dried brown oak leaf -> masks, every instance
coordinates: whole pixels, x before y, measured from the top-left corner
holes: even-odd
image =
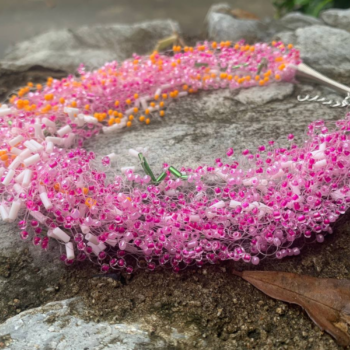
[[[233,273],[241,277],[269,296],[276,299],[287,302],[297,304],[304,308],[311,319],[323,330],[333,336],[340,345],[345,346],[350,346],[350,337],[347,331],[350,324],[350,280],[346,280],[315,278],[310,276],[294,274],[295,273],[267,271],[248,271],[240,272],[234,271]]]

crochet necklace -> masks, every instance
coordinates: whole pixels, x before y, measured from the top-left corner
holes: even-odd
[[[201,90],[246,88],[294,79],[297,65],[301,64],[298,50],[275,41],[271,45],[260,43],[254,45],[207,42],[193,47],[173,47],[173,55],[153,53],[149,56],[134,56],[120,64],[112,61],[94,72],[86,72],[82,65],[78,70],[80,77],[69,76],[61,80],[49,78],[45,86],[29,83],[0,108],[1,138],[0,156],[1,196],[0,215],[5,222],[17,221],[21,236],[46,249],[53,238],[64,246],[60,259],[67,264],[88,259],[99,262],[104,273],[111,269],[125,269],[129,274],[137,264],[152,270],[158,265],[169,265],[176,271],[193,264],[215,263],[221,260],[240,260],[257,265],[262,257],[271,256],[279,259],[300,253],[300,238],[323,242],[325,233],[332,233],[331,224],[349,208],[350,198],[349,176],[350,162],[350,114],[329,127],[322,120],[309,124],[305,142],[300,147],[293,142],[293,134],[288,135],[289,147],[280,149],[271,141],[255,150],[244,150],[238,158],[234,158],[234,149],[228,149],[225,157],[215,159],[214,165],[203,165],[196,168],[177,168],[164,164],[161,175],[154,174],[147,161],[147,148],[129,149],[130,156],[142,165],[125,167],[110,180],[101,167],[109,167],[117,156],[113,153],[97,161],[95,153],[82,149],[83,141],[99,133],[112,133],[138,122],[146,125],[158,117],[164,117],[166,107],[170,102]]]

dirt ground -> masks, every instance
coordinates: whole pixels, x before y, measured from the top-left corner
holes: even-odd
[[[40,275],[40,268],[34,267],[25,250],[22,253],[0,262],[0,276],[7,280],[8,288],[2,297],[7,305],[6,309],[1,312],[0,322],[26,309],[46,304],[47,302],[75,297],[81,297],[88,306],[88,312],[83,317],[87,320],[115,322],[137,322],[145,325],[152,337],[166,340],[169,345],[166,349],[207,349],[211,350],[232,349],[341,349],[332,338],[315,326],[301,308],[271,299],[232,273],[232,269],[243,270],[248,265],[228,263],[188,269],[177,274],[162,268],[151,273],[141,270],[132,275],[110,275],[102,277],[97,268],[89,264],[75,265],[66,269],[59,279],[43,279]],[[327,237],[325,244],[311,244],[306,246],[300,256],[286,259],[276,264],[276,260],[266,260],[256,269],[287,271],[321,277],[350,278],[350,262],[349,258],[350,246],[349,234],[350,226],[348,214],[337,224],[334,234]],[[175,328],[180,334],[186,334],[187,338],[172,340],[171,334]],[[35,276],[31,281],[26,280],[26,276]]]

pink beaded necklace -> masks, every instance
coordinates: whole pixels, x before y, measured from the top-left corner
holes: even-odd
[[[136,156],[142,168],[141,172],[133,166],[124,168],[112,179],[107,180],[106,175],[96,164],[94,153],[82,149],[83,141],[101,132],[111,133],[139,122],[146,125],[159,116],[164,117],[166,107],[170,102],[201,90],[246,88],[278,81],[293,81],[297,65],[301,63],[299,52],[290,45],[286,46],[281,43],[247,45],[242,42],[233,45],[229,42],[205,43],[194,47],[173,47],[174,55],[153,54],[149,56],[136,56],[120,64],[112,61],[94,72],[85,72],[84,67],[79,67],[80,78],[70,76],[61,80],[48,79],[46,86],[28,84],[11,97],[9,104],[0,106],[1,130],[0,169],[2,201],[0,207],[0,215],[5,222],[17,221],[22,239],[31,238],[34,244],[46,250],[52,238],[65,245],[61,260],[67,264],[88,259],[98,261],[104,273],[111,269],[124,269],[131,274],[134,265],[129,263],[130,257],[144,260],[151,271],[158,265],[169,264],[176,271],[193,264],[215,263],[221,260],[240,260],[257,265],[262,257],[269,255],[278,258],[299,254],[298,239],[303,237],[323,242],[325,233],[332,233],[330,225],[349,208],[350,196],[349,177],[350,131],[350,114],[329,128],[322,120],[309,124],[306,142],[300,147],[293,143],[293,135],[289,134],[290,145],[286,148],[275,147],[272,141],[254,151],[244,150],[238,162],[231,147],[227,152],[226,160],[216,159],[214,165],[203,165],[196,168],[180,168],[164,165],[162,174],[155,176],[146,159],[147,149],[129,149],[130,157]],[[109,167],[116,157],[114,153],[102,158],[102,166]]]

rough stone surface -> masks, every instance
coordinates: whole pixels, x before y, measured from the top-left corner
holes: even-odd
[[[281,83],[279,84],[272,84],[263,89],[259,87],[254,87],[250,89],[242,89],[235,98],[238,101],[244,104],[248,104],[263,105],[271,101],[277,100],[281,100],[286,97],[292,94],[294,87],[293,83]]]
[[[4,59],[1,63],[2,69],[23,70],[27,70],[35,66],[39,66],[53,70],[66,71],[74,71],[80,63],[84,63],[91,68],[96,68],[102,65],[107,61],[119,60],[123,60],[130,57],[133,53],[144,54],[152,51],[158,41],[173,34],[174,30],[179,31],[179,27],[177,23],[171,20],[157,20],[133,25],[112,25],[85,27],[72,30],[68,29],[53,31],[37,36],[29,40],[17,44],[5,55]]]
[[[314,17],[306,15],[305,15],[299,12],[293,12],[286,15],[280,19],[280,23],[287,29],[294,30],[301,28],[308,27],[314,25],[318,25],[322,24],[322,22]]]
[[[210,40],[220,41],[224,41],[229,40],[235,42],[243,39],[250,43],[257,41],[259,39],[260,25],[259,21],[253,20],[248,20],[238,19],[229,14],[231,7],[225,4],[219,4],[213,6],[209,11],[206,20],[207,26],[208,36]]]
[[[341,29],[318,25],[298,29],[293,33],[287,33],[289,32],[280,33],[278,36],[282,41],[294,44],[301,52],[301,56],[305,63],[309,65],[313,68],[338,80],[344,82],[348,81],[350,76],[350,33]]]
[[[334,9],[330,9],[321,13],[321,19],[327,24],[331,26],[346,30],[350,32],[350,9],[346,10]]]
[[[123,324],[103,322],[86,322],[79,317],[86,312],[86,306],[78,298],[65,300],[61,302],[53,302],[41,307],[29,310],[7,320],[4,324],[0,325],[0,338],[4,344],[1,348],[8,350],[46,350],[50,349],[61,350],[66,350],[89,349],[100,350],[108,348],[115,348],[119,350],[140,349],[147,349],[152,341],[152,349],[162,349],[167,348],[167,339],[151,340],[148,331],[138,324]],[[177,338],[187,338],[187,336],[179,333],[174,329],[169,336],[176,341]]]
[[[273,300],[230,273],[232,269],[256,268],[260,270],[275,270],[301,273],[319,277],[350,278],[350,264],[349,215],[336,224],[334,235],[327,236],[325,243],[306,245],[300,256],[278,261],[266,259],[257,267],[229,262],[200,269],[190,268],[177,274],[162,268],[151,273],[140,269],[132,275],[110,275],[101,278],[97,267],[87,262],[66,268],[58,262],[59,246],[52,242],[48,253],[19,240],[16,226],[0,225],[0,322],[8,321],[0,326],[0,349],[33,349],[30,339],[25,337],[24,331],[31,332],[41,350],[68,348],[78,335],[77,328],[82,330],[81,335],[91,341],[97,341],[90,348],[109,348],[150,350],[160,348],[176,350],[199,349],[213,350],[250,349],[281,349],[340,350],[330,336],[320,331],[299,307]],[[142,145],[150,147],[149,164],[159,174],[163,161],[178,167],[187,165],[196,166],[224,155],[228,147],[232,146],[238,154],[244,148],[253,149],[269,140],[279,138],[280,145],[287,144],[286,135],[292,132],[296,135],[296,142],[301,142],[308,123],[317,119],[338,120],[346,111],[312,103],[298,103],[296,97],[305,94],[341,98],[318,86],[298,84],[294,86],[286,83],[240,91],[226,91],[203,92],[184,98],[168,107],[164,120],[153,119],[149,126],[137,126],[113,135],[100,135],[87,143],[86,147],[102,155],[114,152],[118,154],[117,165],[111,170],[117,172],[122,165],[137,165],[137,160],[130,158],[127,149]],[[341,77],[344,83],[350,84],[349,33],[342,30],[317,25],[288,32],[290,40],[301,48],[301,53],[308,64],[334,77]],[[2,87],[24,84],[33,71],[23,73],[21,65],[14,71],[0,69],[0,80]],[[104,62],[109,56],[108,49],[101,48],[100,60]],[[134,45],[148,51],[151,47],[132,39]],[[77,52],[74,63],[83,60],[85,51]],[[47,68],[38,77],[55,74],[54,70]],[[32,309],[59,300],[67,301]],[[49,332],[35,332],[41,327]],[[83,329],[91,331],[93,336],[89,336]],[[63,333],[69,335],[60,342]],[[132,329],[134,334],[125,334]],[[97,330],[103,335],[93,333]],[[117,345],[121,338],[124,342]],[[66,299],[79,298],[73,301]]]
[[[208,13],[206,20],[208,36],[210,39],[218,41],[224,41],[229,40],[234,42],[243,39],[250,43],[258,41],[269,41],[273,39],[276,33],[293,31],[299,28],[303,28],[315,25],[321,25],[322,21],[313,17],[297,12],[290,13],[279,20],[267,18],[259,20],[248,20],[238,19],[233,16],[230,5],[223,3],[212,5]]]

